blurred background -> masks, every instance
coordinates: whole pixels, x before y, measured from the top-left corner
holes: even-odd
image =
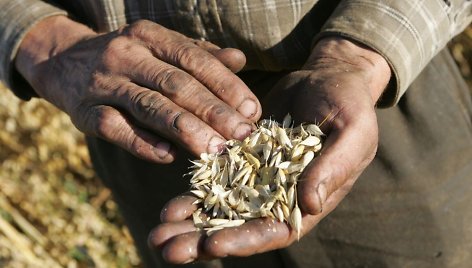
[[[0,84],[0,267],[140,267],[140,262],[129,233],[126,228],[108,189],[104,188],[93,172],[83,137],[71,124],[67,116],[43,101],[37,99],[27,102],[20,101]],[[472,25],[448,45],[464,77],[472,89]]]

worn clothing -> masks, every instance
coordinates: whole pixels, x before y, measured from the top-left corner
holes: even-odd
[[[102,32],[112,31],[124,24],[140,19],[148,19],[185,34],[190,37],[207,40],[224,47],[238,47],[247,55],[248,61],[247,69],[269,71],[292,70],[302,65],[310,51],[313,41],[322,36],[332,34],[339,34],[347,36],[370,46],[384,56],[390,64],[394,74],[390,87],[379,102],[380,106],[390,106],[397,102],[408,86],[429,61],[441,50],[451,37],[462,30],[472,20],[472,1],[462,0],[327,0],[236,0],[232,1],[216,0],[199,1],[181,0],[77,0],[73,1],[7,0],[0,0],[0,79],[7,83],[19,96],[28,99],[27,91],[18,89],[25,84],[15,72],[12,63],[21,39],[32,25],[45,17],[68,12],[70,16]],[[53,3],[60,8],[55,7],[45,2]]]
[[[472,262],[472,188],[472,102],[469,89],[463,81],[448,51],[442,51],[422,72],[395,107],[377,110],[380,135],[378,154],[361,176],[350,193],[333,212],[320,222],[316,229],[288,248],[246,258],[225,259],[211,263],[200,263],[195,267],[297,267],[316,268],[321,267],[424,268],[468,268]],[[146,247],[146,240],[150,230],[158,224],[160,207],[168,200],[188,188],[188,181],[181,176],[189,165],[188,156],[182,154],[174,165],[158,166],[144,162],[116,147],[97,139],[89,139],[92,158],[96,168],[106,185],[111,188],[142,253],[146,263],[158,263]],[[242,75],[251,88],[260,89],[269,88],[280,78],[279,74],[251,72]]]
[[[380,131],[379,149],[377,156],[339,207],[319,224],[316,229],[291,247],[246,258],[227,259],[193,265],[204,267],[468,267],[472,261],[472,211],[469,207],[472,202],[472,101],[468,90],[447,52],[443,51],[431,61],[450,38],[470,22],[472,13],[472,1],[460,0],[377,0],[311,0],[250,0],[219,1],[149,0],[124,1],[109,0],[46,1],[55,3],[56,7],[39,0],[0,0],[0,78],[9,84],[18,95],[28,98],[21,79],[12,67],[12,61],[22,37],[35,22],[55,14],[66,14],[89,25],[99,31],[111,31],[123,24],[144,18],[152,20],[192,37],[205,39],[226,47],[238,47],[248,56],[248,66],[241,76],[250,87],[260,92],[268,91],[284,72],[298,68],[305,60],[313,43],[324,35],[339,34],[355,39],[375,49],[388,60],[394,73],[391,86],[379,103],[384,106],[398,105],[377,112]],[[175,165],[154,165],[138,159],[117,147],[98,139],[88,138],[93,163],[107,186],[111,188],[128,224],[145,263],[151,267],[160,267],[165,265],[147,249],[146,240],[149,231],[158,224],[160,208],[166,201],[187,189],[188,183],[181,178],[182,168],[188,166],[187,157],[182,154]]]

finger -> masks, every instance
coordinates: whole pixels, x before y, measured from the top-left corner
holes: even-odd
[[[195,40],[194,43],[199,47],[209,52],[216,58],[224,65],[234,73],[236,73],[242,70],[246,63],[246,58],[243,52],[237,49],[231,48],[221,48],[212,43],[205,41]]]
[[[319,221],[328,215],[336,207],[346,194],[347,190],[343,191],[337,190],[332,195],[326,203],[325,209],[322,213],[315,215],[304,214],[302,220],[302,227],[299,235],[297,231],[286,224],[267,218],[254,219],[238,227],[227,228],[215,232],[205,239],[201,250],[205,252],[205,258],[221,258],[229,256],[234,256],[243,257],[287,247],[302,237],[313,229]]]
[[[115,96],[109,97],[105,96],[102,100],[107,102],[111,105],[117,106],[126,111],[142,126],[179,144],[195,155],[199,155],[204,152],[215,153],[220,151],[224,145],[225,140],[220,134],[198,118],[192,113],[177,105],[158,92],[129,83],[123,85],[119,88],[111,92]]]
[[[210,256],[217,258],[229,256],[247,256],[287,246],[292,242],[294,237],[291,233],[291,229],[286,224],[267,218],[261,218],[259,219],[251,220],[238,227],[226,228],[216,232],[206,239],[203,247],[205,252]]]
[[[86,134],[101,138],[117,145],[130,152],[140,158],[157,163],[171,163],[175,158],[176,154],[175,150],[168,141],[152,134],[144,129],[138,127],[132,123],[119,111],[109,106],[100,105],[88,107],[85,111],[78,113],[85,115],[80,119],[74,120],[74,124]]]
[[[151,50],[155,57],[185,71],[194,77],[209,89],[214,94],[235,109],[245,117],[256,122],[260,116],[261,112],[261,108],[259,102],[256,97],[244,83],[229,69],[209,52],[195,45],[192,39],[187,38],[180,34],[148,21],[143,21],[132,26],[127,29],[126,34],[150,45]]]
[[[299,193],[299,199],[303,211],[314,215],[321,213],[327,200],[332,193],[339,190],[350,188],[362,171],[372,160],[376,152],[377,136],[377,130],[374,117],[364,112],[365,116],[358,115],[361,120],[356,119],[339,123],[335,124],[326,141],[322,152],[305,170],[298,189]]]
[[[141,60],[137,68],[132,68],[132,72],[127,74],[134,82],[145,87],[157,90],[160,93],[179,106],[195,115],[227,139],[243,139],[251,133],[252,129],[252,122],[248,119],[244,117],[227,104],[218,98],[209,91],[199,82],[185,72],[156,59],[152,57]]]
[[[159,225],[150,232],[148,239],[148,244],[150,248],[160,248],[172,238],[179,235],[191,232],[198,231],[191,220],[187,220],[185,221],[176,222],[170,223],[163,223]]]
[[[201,245],[204,241],[206,237],[203,232],[191,232],[183,234],[174,237],[166,244],[162,250],[162,255],[165,260],[170,263],[177,264],[183,264],[192,262],[198,260],[204,260],[208,259],[205,253],[201,248]]]
[[[215,57],[231,71],[234,73],[238,73],[239,72],[243,69],[246,64],[246,58],[243,52],[239,50],[232,48],[225,48],[217,50],[209,52]]]
[[[164,59],[169,59],[169,63],[182,69],[189,73],[207,87],[211,92],[234,108],[240,113],[247,118],[256,121],[259,119],[261,112],[260,104],[257,98],[243,82],[219,61],[209,53],[193,46],[185,45],[181,45],[177,48],[170,48],[161,52]]]
[[[176,197],[171,200],[165,205],[161,211],[161,222],[177,222],[182,221],[189,218],[192,214],[199,206],[193,203],[199,198],[189,195],[182,195]]]

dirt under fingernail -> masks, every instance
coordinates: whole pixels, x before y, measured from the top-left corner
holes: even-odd
[[[169,153],[171,145],[169,143],[165,142],[160,142],[156,144],[154,148],[154,151],[158,157],[163,158],[165,158]]]
[[[209,142],[207,151],[210,153],[215,153],[220,152],[223,148],[225,141],[225,140],[218,136],[213,136],[210,140]]]

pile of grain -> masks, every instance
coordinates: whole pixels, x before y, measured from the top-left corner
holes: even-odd
[[[190,173],[191,192],[199,198],[196,203],[203,204],[193,215],[193,219],[196,226],[204,229],[209,233],[227,227],[239,226],[247,220],[262,217],[270,217],[289,224],[299,235],[302,222],[302,218],[297,199],[297,182],[304,169],[320,151],[322,147],[321,141],[323,134],[319,127],[315,124],[309,124],[292,127],[292,118],[288,114],[281,125],[271,120],[262,120],[255,131],[243,141],[232,140],[228,141],[226,150],[218,154],[202,154],[200,160],[193,161],[194,165]]]

